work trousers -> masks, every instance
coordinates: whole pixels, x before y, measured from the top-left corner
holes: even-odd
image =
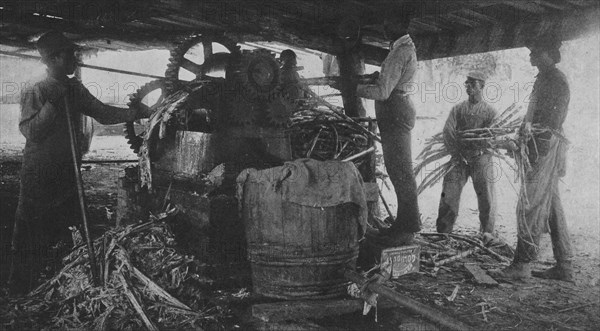
[[[79,223],[81,219],[78,201],[76,196],[52,207],[42,207],[30,198],[21,196],[16,210],[11,247],[12,251],[12,265],[9,281],[16,290],[25,292],[31,290],[36,285],[40,274],[45,268],[51,272],[61,264],[61,259],[72,247],[71,232],[68,227]]]
[[[461,194],[464,187],[469,177],[472,178],[473,184],[477,197],[481,232],[493,233],[496,217],[495,182],[498,178],[498,168],[494,165],[492,155],[485,153],[471,160],[467,164],[457,160],[455,166],[444,178],[436,225],[438,233],[451,233],[458,216]]]
[[[572,257],[572,253],[566,221],[562,205],[558,186],[560,177],[565,171],[566,145],[554,136],[548,141],[549,149],[547,155],[540,155],[532,167],[526,174],[521,190],[517,206],[518,238],[514,262],[531,262],[536,260],[538,255],[540,238],[542,233],[550,232],[554,256],[557,262],[569,261]]]
[[[398,209],[396,219],[391,229],[398,232],[420,232],[421,225],[417,195],[417,187],[413,169],[411,150],[411,131],[415,124],[416,116],[413,104],[408,96],[393,92],[387,100],[374,102],[378,126],[381,136],[381,142],[386,169],[396,193]]]
[[[553,251],[554,256],[557,262],[561,262],[570,261],[572,257],[572,252],[568,229],[566,223],[564,212],[558,190],[552,193],[551,208],[550,214],[548,222]],[[515,262],[524,262],[526,263],[536,261],[539,251],[540,233],[530,234],[532,235],[523,234],[519,234],[517,242],[517,246],[515,254]]]

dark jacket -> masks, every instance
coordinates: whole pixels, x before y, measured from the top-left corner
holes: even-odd
[[[29,87],[21,95],[21,114],[19,124],[19,129],[26,139],[21,174],[21,199],[26,198],[31,199],[41,206],[51,206],[64,200],[66,195],[75,190],[75,179],[67,120],[65,111],[64,96],[68,94],[73,114],[84,114],[94,118],[103,124],[112,124],[135,120],[136,111],[106,106],[92,95],[77,78],[66,81],[60,81],[51,77],[47,77]],[[76,128],[80,123],[80,116],[73,116]],[[76,161],[81,162],[81,154],[79,154]]]
[[[550,69],[539,73],[536,78],[530,100],[530,105],[532,113],[531,121],[532,125],[551,129],[559,133],[563,133],[563,124],[567,115],[570,98],[570,89],[565,75],[558,68],[554,67]],[[543,156],[547,154],[550,146],[549,140],[553,133],[551,132],[545,132],[534,136],[534,140],[530,140],[528,145],[530,160],[532,163],[537,159],[538,155]]]

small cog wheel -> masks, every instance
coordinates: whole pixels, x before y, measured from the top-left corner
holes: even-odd
[[[261,49],[252,51],[243,51],[238,69],[236,71],[238,79],[240,80],[244,90],[243,93],[251,99],[272,99],[278,92],[280,69],[274,54],[267,50]]]
[[[239,48],[234,41],[222,35],[200,34],[202,35],[193,35],[178,42],[171,51],[171,56],[165,73],[167,90],[170,94],[181,87],[180,80],[189,81],[219,72],[224,72],[233,54],[239,54]]]
[[[138,104],[142,103],[154,110],[164,99],[166,94],[165,83],[163,80],[156,80],[148,83],[139,88],[137,91],[130,95],[128,106],[133,109]],[[144,132],[136,132],[136,130],[134,122],[126,122],[124,126],[124,134],[131,149],[137,154],[142,145]],[[144,125],[147,120],[142,119],[140,124]]]
[[[283,97],[276,98],[269,103],[267,110],[267,117],[270,123],[274,126],[289,126],[291,119],[291,117],[296,110],[296,106],[294,102],[288,98],[281,96]]]

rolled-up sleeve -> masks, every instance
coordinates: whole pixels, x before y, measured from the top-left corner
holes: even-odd
[[[21,109],[19,125],[19,130],[27,140],[37,142],[46,138],[52,130],[57,114],[57,109],[43,98],[39,86],[35,85],[34,86],[25,90],[21,96]]]
[[[387,100],[391,93],[398,83],[402,75],[405,62],[407,57],[405,53],[404,47],[397,47],[392,49],[382,64],[381,69],[381,73],[376,84],[370,85],[358,85],[357,90],[357,94],[359,97],[381,101]]]

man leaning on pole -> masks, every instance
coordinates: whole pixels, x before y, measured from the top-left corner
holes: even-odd
[[[9,285],[14,292],[23,292],[33,288],[43,267],[60,260],[60,242],[68,242],[70,238],[69,226],[81,222],[81,217],[71,146],[67,109],[73,110],[71,126],[79,127],[80,114],[91,116],[102,124],[114,124],[130,121],[149,116],[147,107],[125,109],[106,105],[97,99],[75,78],[70,78],[77,66],[76,45],[58,31],[51,31],[42,35],[37,42],[37,48],[47,69],[46,77],[32,85],[22,92],[19,128],[26,139],[20,176],[20,187],[19,200],[15,216],[12,241],[13,261],[9,278]],[[76,161],[80,165],[82,154],[78,153]]]

